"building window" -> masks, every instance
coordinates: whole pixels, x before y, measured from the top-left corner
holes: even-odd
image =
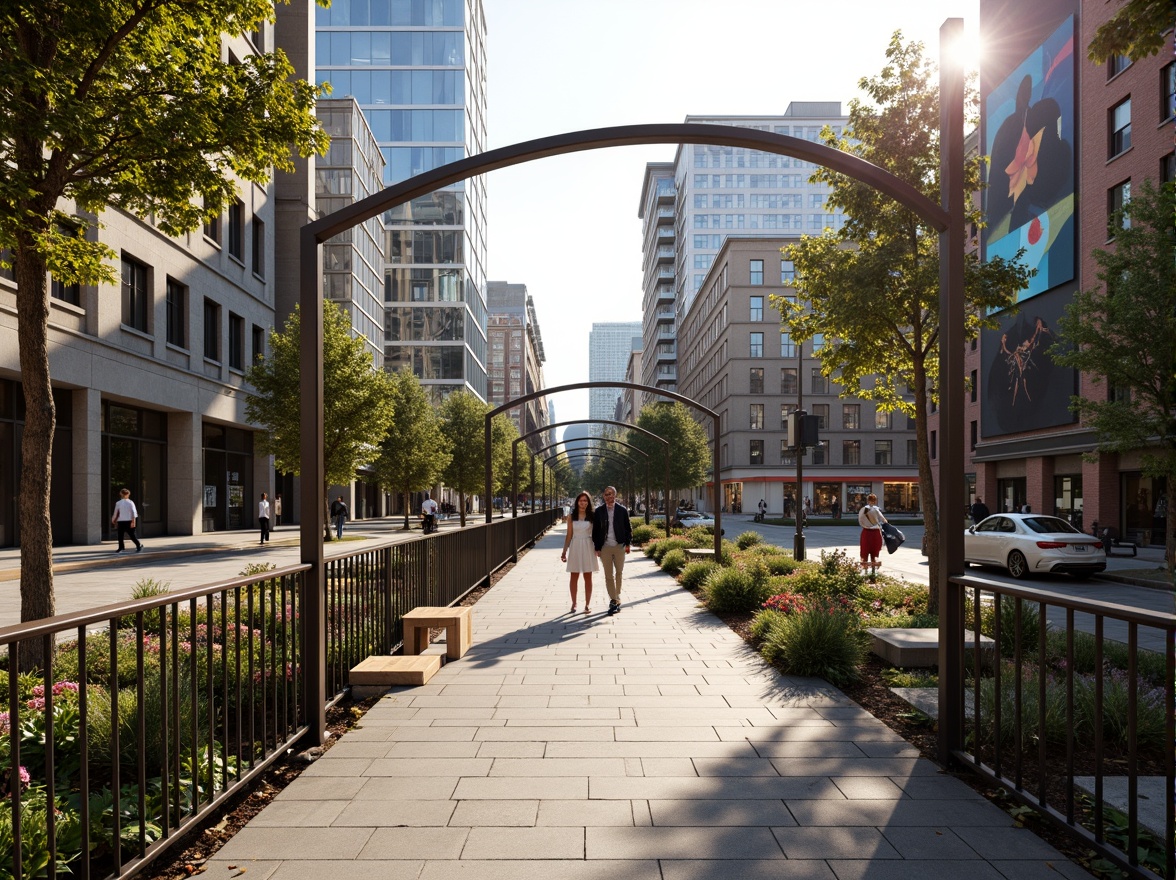
[[[792,341],[789,333],[785,332],[781,332],[780,337],[780,356],[787,358],[795,358],[797,355],[797,347]]]
[[[749,267],[749,272],[750,276],[749,283],[752,285],[763,285],[764,281],[763,276],[763,268],[764,264],[763,260],[750,260]]]
[[[860,440],[843,440],[842,444],[843,454],[843,465],[860,465]]]
[[[1107,77],[1108,81],[1129,67],[1132,63],[1129,57],[1124,55],[1112,55],[1107,61]]]
[[[756,440],[751,440],[749,446],[749,459],[751,465],[762,465],[764,457],[764,442],[761,438]]]
[[[764,394],[764,368],[751,368],[749,376],[749,393],[754,394]]]
[[[860,430],[861,426],[860,421],[860,404],[843,404],[843,430]]]
[[[917,440],[913,439],[908,439],[906,444],[907,446],[907,465],[912,466],[916,466],[918,463]]]
[[[260,278],[265,278],[265,223],[255,215],[252,222],[252,272]]]
[[[878,407],[875,412],[875,430],[889,430],[890,426],[890,413]]]
[[[817,404],[809,407],[810,414],[815,415],[818,419],[818,430],[827,430],[829,422],[829,404]]]
[[[978,440],[978,423],[975,419],[970,422],[970,449],[975,450]]]
[[[828,393],[828,377],[823,375],[820,367],[813,367],[811,370],[811,393],[816,394],[824,394]]]
[[[1160,159],[1159,178],[1161,185],[1171,183],[1176,180],[1176,152],[1171,152]]]
[[[789,368],[781,368],[780,373],[780,395],[796,395],[798,392],[798,371],[794,366]]]
[[[749,356],[753,358],[761,358],[764,356],[763,347],[764,334],[761,332],[750,333],[750,349]]]
[[[187,287],[172,279],[168,278],[166,284],[166,343],[182,348],[187,348],[187,314],[188,292]]]
[[[212,300],[205,298],[203,306],[204,322],[204,331],[203,352],[206,359],[214,361],[220,361],[220,306]]]
[[[811,465],[825,465],[825,448],[822,444],[818,446],[813,447],[811,451]]]
[[[787,431],[787,421],[788,415],[797,409],[796,404],[780,404],[780,430]]]
[[[812,339],[812,350],[814,355],[825,347],[825,338],[823,333],[814,333]]]
[[[890,466],[893,462],[892,440],[877,440],[875,443],[875,465],[882,466]]]
[[[978,399],[978,370],[971,370],[969,379],[970,391],[970,402],[976,403]]]
[[[142,332],[148,332],[148,309],[147,266],[125,256],[122,260],[122,323]]]
[[[1108,111],[1108,158],[1113,158],[1131,147],[1131,99],[1127,98]]]
[[[1129,180],[1112,187],[1108,192],[1108,235],[1111,239],[1119,229],[1130,228],[1130,218],[1122,212],[1130,200],[1131,194],[1131,185]]]
[[[80,306],[80,284],[76,282],[66,284],[51,276],[50,295],[54,299],[77,306]],[[59,234],[72,238],[78,237],[78,230],[72,226],[58,225]]]
[[[265,355],[265,329],[257,325],[253,325],[251,333],[252,337],[251,354],[251,362],[255,363],[264,359]]]
[[[795,281],[795,272],[794,265],[792,261],[782,259],[780,262],[781,284],[790,285]]]
[[[929,434],[929,450],[930,458],[933,460],[937,459],[937,432],[932,430]]]
[[[763,312],[764,298],[761,296],[751,296],[749,304],[749,320],[753,322],[758,322],[763,320]]]
[[[239,200],[235,200],[228,208],[228,252],[233,258],[243,262],[244,258],[244,204]]]
[[[239,370],[244,369],[244,343],[245,321],[243,317],[230,312],[228,325],[229,331],[229,364],[231,368]]]
[[[750,430],[763,430],[764,426],[764,404],[750,404],[749,425]]]
[[[218,214],[205,219],[203,227],[204,236],[209,240],[219,246],[221,242],[221,224],[220,215]]]
[[[783,438],[780,442],[780,455],[781,465],[788,465],[795,466],[796,461],[794,452],[787,445],[787,440]]]
[[[1176,62],[1172,62],[1161,69],[1161,121],[1165,121],[1176,117]]]

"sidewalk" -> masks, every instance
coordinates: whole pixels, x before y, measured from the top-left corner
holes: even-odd
[[[591,615],[568,613],[567,576],[559,559],[562,534],[551,532],[474,608],[475,644],[465,658],[448,664],[424,687],[395,689],[208,862],[206,876],[285,880],[320,877],[509,880],[690,880],[742,878],[1024,880],[1041,877],[1090,877],[959,780],[943,774],[894,733],[822,680],[782,677],[648,559],[635,553],[626,567],[624,608],[616,618],[603,615],[608,596],[598,583]]]

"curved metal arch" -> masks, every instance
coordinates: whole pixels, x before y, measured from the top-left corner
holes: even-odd
[[[649,474],[650,454],[632,444],[615,438],[593,437],[591,438],[579,438],[569,442],[589,442],[598,441],[618,444],[626,447],[642,455],[645,460],[646,479],[645,484],[646,495],[649,495]],[[512,501],[518,498],[518,444],[525,438],[521,436],[513,441],[512,454]],[[532,489],[532,511],[534,492],[534,462],[540,453],[555,446],[563,445],[563,441],[557,441],[533,451],[531,475]],[[517,517],[517,502],[514,508],[514,516]],[[541,462],[545,467],[549,458]],[[640,462],[633,461],[634,466]],[[610,450],[599,450],[602,452]]]
[[[789,156],[818,164],[857,179],[890,196],[920,216],[938,231],[946,230],[949,222],[948,212],[906,182],[875,165],[831,147],[794,137],[733,126],[697,123],[655,123],[589,129],[529,140],[458,160],[405,180],[303,227],[303,236],[318,243],[414,198],[483,173],[547,157],[620,146],[656,144],[706,144],[737,147]]]

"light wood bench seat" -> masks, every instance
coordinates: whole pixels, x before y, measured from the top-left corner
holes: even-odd
[[[443,627],[446,631],[446,657],[451,660],[461,659],[472,644],[472,607],[436,607],[422,606],[403,614],[403,653],[410,656],[423,654],[429,644],[429,629]]]
[[[697,561],[706,560],[715,561],[715,550],[712,548],[692,548],[684,550],[688,561]]]
[[[351,669],[349,675],[349,682],[352,687],[353,696],[370,696],[396,685],[418,686],[426,684],[429,680],[441,667],[441,657],[435,654],[415,656],[370,656]]]

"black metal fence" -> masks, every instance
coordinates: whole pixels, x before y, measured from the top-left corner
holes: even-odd
[[[519,547],[513,522],[502,522],[366,549],[327,561],[324,633],[311,632],[304,591],[312,573],[306,564],[1,629],[0,696],[7,708],[0,719],[0,877],[33,878],[68,873],[85,879],[134,874],[152,861],[190,827],[220,808],[224,801],[280,757],[308,731],[307,711],[316,687],[302,660],[306,640],[326,635],[326,703],[339,699],[346,687],[348,670],[370,654],[391,653],[402,641],[402,615],[416,606],[452,604],[487,579],[488,570],[500,567],[554,523],[560,511],[550,509],[518,518]],[[30,672],[19,674],[15,659],[35,654],[41,659]]]
[[[1134,877],[1176,877],[1176,704],[1176,616],[1103,602],[1075,599],[1046,591],[967,577],[952,580],[950,589],[958,591],[960,618],[948,629],[965,637],[952,641],[960,659],[961,680],[947,683],[946,690],[957,701],[955,716],[965,719],[952,756],[1043,813],[1049,820]],[[940,709],[941,720],[952,716]]]

